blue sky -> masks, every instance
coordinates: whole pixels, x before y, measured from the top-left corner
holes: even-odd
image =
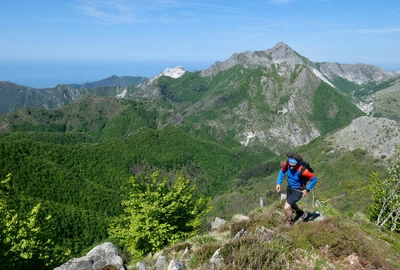
[[[271,48],[279,42],[283,42],[302,55],[315,62],[363,63],[379,66],[386,70],[400,70],[400,0],[274,0],[258,1],[232,0],[228,1],[214,0],[95,0],[15,0],[0,2],[0,80],[18,81],[22,78],[45,79],[43,74],[47,72],[57,77],[57,69],[67,77],[69,72],[81,72],[80,80],[85,80],[84,70],[101,79],[110,75],[154,76],[167,67],[181,65],[189,71],[206,69],[216,61],[224,61],[237,52],[265,50]],[[70,79],[77,78],[75,74]]]

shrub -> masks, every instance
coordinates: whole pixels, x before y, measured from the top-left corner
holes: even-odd
[[[357,254],[359,260],[362,265],[367,266],[367,265],[377,267],[381,266],[380,259],[374,255],[371,244],[360,234],[360,230],[354,227],[342,224],[338,218],[329,217],[319,222],[307,223],[300,224],[293,227],[289,234],[292,236],[293,244],[297,247],[310,250],[314,249],[322,251],[333,260],[343,259],[352,254]]]
[[[226,269],[268,269],[272,270],[277,269],[293,269],[292,263],[294,259],[294,256],[292,251],[293,247],[290,242],[282,238],[277,238],[269,242],[259,238],[256,236],[246,236],[223,246],[219,252],[224,260],[224,264],[227,266]]]
[[[250,225],[250,221],[249,217],[242,215],[235,215],[234,217],[233,215],[230,225],[230,233],[231,237],[235,237],[237,233],[243,229],[246,230]]]
[[[192,268],[196,266],[199,266],[204,264],[208,262],[220,246],[218,243],[207,243],[195,250],[191,261],[190,264]]]

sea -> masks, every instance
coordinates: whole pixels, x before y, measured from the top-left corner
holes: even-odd
[[[0,62],[0,81],[9,81],[18,84],[35,88],[49,88],[54,87],[59,84],[82,84],[88,82],[93,82],[107,78],[114,75],[119,76],[139,76],[151,78],[159,74],[167,68],[173,68],[177,66],[183,66],[184,70],[189,71],[194,71],[206,69],[214,63],[202,62],[189,62],[179,63],[179,61],[169,61],[157,62],[153,61],[145,62],[32,62],[11,61],[7,62]]]

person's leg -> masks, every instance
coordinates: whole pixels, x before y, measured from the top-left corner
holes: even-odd
[[[292,209],[296,211],[296,213],[299,213],[301,211],[297,204],[296,203],[292,205]]]
[[[304,211],[300,209],[298,205],[296,204],[298,203],[296,203],[292,205],[292,209],[295,210],[296,214],[295,220],[296,219],[302,217],[304,215]]]
[[[302,198],[302,192],[299,191],[294,189],[289,186],[288,185],[287,192],[287,199],[284,206],[284,209],[289,223],[292,222],[293,222],[293,216],[292,209],[296,211],[296,214],[300,212],[297,211],[301,211],[296,203]]]
[[[294,189],[289,186],[287,188],[286,201],[284,206],[284,210],[286,214],[288,220],[292,220],[292,208],[290,202],[293,201],[293,195]]]
[[[285,212],[288,220],[291,220],[293,218],[292,209],[291,205],[286,201],[284,207]]]
[[[286,200],[284,207],[285,212],[287,217],[286,226],[287,227],[289,228],[290,227],[294,224],[293,214],[292,213],[292,209],[289,203]]]

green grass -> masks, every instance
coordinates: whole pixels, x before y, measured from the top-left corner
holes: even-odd
[[[297,223],[291,228],[285,228],[285,217],[283,209],[283,202],[275,202],[264,208],[256,208],[251,211],[248,216],[234,216],[222,229],[210,231],[164,249],[161,254],[171,259],[177,259],[185,263],[187,269],[208,269],[210,259],[218,248],[224,263],[216,269],[350,269],[350,257],[361,267],[368,269],[398,269],[400,265],[399,245],[400,235],[381,229],[369,221],[361,214],[355,214],[351,217],[342,214],[330,206],[316,209],[307,209],[311,211],[318,211],[325,218],[321,221],[313,221]],[[234,241],[235,236],[240,229],[244,229],[246,233]],[[184,247],[190,247],[190,251],[184,255]],[[154,264],[158,255],[154,255],[151,260]]]

